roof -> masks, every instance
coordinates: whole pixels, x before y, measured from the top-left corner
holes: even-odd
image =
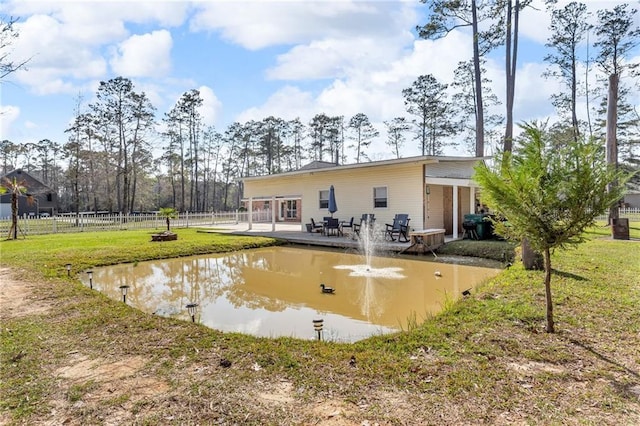
[[[343,165],[336,165],[332,163],[321,162],[315,161],[295,171],[286,172],[277,174],[249,177],[242,178],[242,181],[252,181],[272,179],[291,176],[302,175],[307,174],[311,172],[316,173],[324,173],[342,170],[358,169],[394,165],[414,163],[419,164],[427,164],[453,162],[478,162],[490,157],[459,157],[437,156],[415,156],[405,158],[385,160]],[[328,164],[327,166],[321,167],[324,164]]]
[[[325,168],[333,167],[337,167],[338,166],[334,163],[322,161],[315,161],[303,166],[299,169],[299,171],[306,170],[315,170]]]
[[[21,169],[15,169],[11,171],[0,177],[0,179],[3,178],[12,179],[12,178],[28,180],[32,185],[29,185],[31,188],[34,183],[44,189],[51,191],[50,187],[32,175]]]

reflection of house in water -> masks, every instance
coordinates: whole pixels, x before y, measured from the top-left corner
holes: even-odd
[[[35,217],[43,215],[47,215],[52,216],[58,213],[57,200],[57,194],[49,187],[28,173],[20,169],[16,169],[6,174],[0,178],[4,185],[5,178],[11,181],[15,180],[20,184],[26,188],[26,193],[22,196],[18,196],[18,216],[31,216]],[[11,194],[5,193],[0,196],[0,217],[7,217],[11,216]],[[27,195],[31,196],[33,202],[29,202]]]
[[[107,293],[114,298],[120,298],[116,284],[130,284],[130,305],[148,312],[185,315],[185,304],[191,302],[198,303],[203,323],[213,328],[270,336],[291,336],[298,332],[311,332],[311,320],[320,317],[326,319],[325,328],[363,336],[375,332],[376,328],[397,329],[406,325],[408,319],[413,318],[418,321],[441,310],[446,301],[460,296],[461,289],[467,289],[498,272],[494,269],[437,263],[397,258],[376,258],[371,265],[364,265],[362,255],[288,247],[269,247],[232,253],[142,262],[137,266],[119,265],[94,270],[94,283],[104,292],[104,283],[109,282]],[[336,288],[336,294],[322,294],[320,282]],[[362,273],[370,266],[377,275],[371,276]],[[436,269],[442,273],[437,277],[433,274]]]

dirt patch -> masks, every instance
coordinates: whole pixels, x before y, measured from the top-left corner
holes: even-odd
[[[294,399],[291,394],[293,389],[293,384],[286,381],[282,381],[276,385],[275,389],[267,392],[262,392],[258,393],[258,397],[265,402],[270,403],[278,404],[282,404],[293,403]]]
[[[6,268],[0,268],[0,319],[4,319],[17,318],[45,314],[51,309],[51,303],[37,298],[33,295],[33,290],[35,289],[35,285],[31,283],[20,281],[10,269]]]

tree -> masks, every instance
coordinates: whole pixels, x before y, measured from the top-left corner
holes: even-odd
[[[569,113],[576,141],[579,135],[579,124],[577,114],[578,66],[580,62],[578,51],[579,46],[583,41],[591,27],[587,22],[589,14],[584,3],[571,2],[561,9],[553,9],[550,27],[552,33],[546,45],[555,51],[546,55],[544,59],[550,64],[550,68],[543,74],[544,77],[558,79],[567,90],[563,90],[559,93],[552,95],[552,102],[561,116]]]
[[[595,141],[578,140],[563,146],[553,141],[544,127],[535,123],[522,125],[524,135],[521,146],[515,152],[505,152],[496,156],[495,170],[484,164],[477,166],[474,178],[481,186],[483,202],[493,209],[501,220],[494,221],[495,233],[510,239],[521,241],[525,238],[533,249],[543,253],[544,261],[546,305],[546,332],[554,333],[553,306],[551,288],[551,252],[555,249],[563,249],[585,241],[584,230],[595,223],[595,219],[622,196],[623,192],[620,188],[607,192],[608,183],[616,179],[624,180],[622,174],[609,166],[602,157],[601,146]]]
[[[391,147],[397,159],[401,158],[400,153],[405,141],[405,134],[411,127],[407,121],[405,117],[396,117],[389,121],[385,121],[384,123],[387,129],[387,133],[388,135],[386,144]]]
[[[496,12],[502,10],[503,14],[498,24],[494,29],[497,33],[501,27],[501,32],[505,34],[505,65],[506,87],[506,122],[503,148],[505,152],[511,151],[513,143],[513,126],[514,124],[513,113],[515,97],[515,89],[519,35],[519,20],[521,10],[529,4],[532,0],[501,0],[496,2]]]
[[[503,116],[496,114],[489,114],[489,108],[500,105],[498,98],[491,90],[490,86],[491,80],[485,77],[481,78],[483,98],[482,106],[477,103],[476,85],[474,83],[474,67],[472,62],[467,61],[465,62],[460,62],[454,73],[454,80],[451,86],[456,91],[453,95],[453,106],[460,118],[459,125],[465,141],[470,148],[469,152],[478,156],[486,151],[486,136],[494,129],[503,123]],[[479,132],[476,127],[479,120],[480,108],[484,108],[483,117],[483,147],[482,151],[477,150],[477,135]],[[481,68],[482,73],[485,74],[485,69]]]
[[[310,135],[312,139],[311,144],[311,150],[312,158],[323,161],[323,154],[328,152],[332,160],[337,164],[339,150],[339,146],[341,122],[341,117],[330,117],[323,113],[315,115],[309,123],[309,127]]]
[[[11,178],[3,177],[0,183],[0,194],[8,192],[11,196],[11,204],[12,220],[8,238],[16,240],[18,237],[18,198],[21,196],[26,195],[28,204],[33,202],[33,197],[27,193],[27,188],[24,180],[19,180],[16,178]]]
[[[475,118],[475,155],[479,157],[484,156],[484,101],[482,79],[481,58],[495,45],[500,33],[492,30],[486,31],[479,31],[479,24],[485,20],[492,17],[491,2],[487,2],[472,0],[420,0],[430,7],[429,21],[423,26],[417,28],[420,36],[427,39],[436,39],[444,37],[455,29],[463,27],[472,27],[472,38],[473,57],[472,61],[473,69],[473,81],[476,111]]]
[[[159,213],[160,217],[162,217],[166,219],[167,229],[168,232],[170,232],[170,219],[178,218],[177,217],[178,215],[176,210],[173,208],[167,207],[163,207],[165,208],[160,208]]]
[[[640,43],[640,27],[634,26],[634,18],[637,13],[636,9],[627,10],[627,5],[620,5],[611,10],[598,10],[598,21],[595,29],[597,40],[593,45],[597,50],[595,61],[603,75],[602,82],[602,87],[610,87],[611,76],[617,80],[618,90],[611,94],[616,97],[617,123],[615,130],[615,143],[620,146],[620,153],[624,159],[628,158],[633,150],[634,138],[636,144],[638,137],[638,114],[628,100],[631,88],[623,82],[630,77],[637,77],[640,64],[632,61],[634,48]],[[607,124],[606,114],[609,107],[609,101],[608,96],[604,96],[597,112],[600,118],[597,123],[603,130]],[[618,158],[611,160],[617,162]]]
[[[0,83],[10,74],[21,69],[26,69],[26,65],[31,58],[13,60],[11,46],[14,40],[20,36],[14,25],[17,21],[16,18],[0,16]]]
[[[621,85],[621,80],[626,70],[633,74],[640,64],[636,63],[627,63],[633,48],[637,45],[640,38],[640,28],[634,26],[633,20],[636,10],[627,11],[627,4],[617,6],[612,10],[599,10],[596,31],[598,39],[594,45],[599,51],[596,62],[608,79],[608,95],[606,99],[606,109],[603,102],[600,112],[601,116],[606,112],[606,119],[603,127],[606,127],[607,161],[617,169],[618,163],[618,132],[622,133],[633,126],[634,118],[632,108],[625,99],[627,91]],[[618,219],[618,206],[612,206],[610,210],[610,219]],[[612,193],[618,184],[612,181],[611,187]],[[624,117],[632,116],[625,121]]]
[[[373,139],[379,135],[379,133],[371,123],[365,113],[358,113],[351,118],[348,125],[348,128],[353,130],[352,140],[355,142],[349,148],[355,148],[356,152],[356,163],[360,163],[361,157],[367,158],[365,150],[371,143]]]
[[[153,129],[154,121],[154,108],[144,92],[139,93],[134,91],[133,83],[128,78],[119,77],[100,83],[96,95],[97,101],[90,106],[93,115],[99,122],[98,127],[105,127],[103,134],[109,141],[110,145],[115,147],[116,153],[116,189],[118,210],[124,213],[130,212],[133,208],[136,182],[138,170],[136,164],[148,159],[140,157],[148,152],[149,141],[148,136]]]
[[[443,145],[442,138],[455,134],[455,126],[450,118],[453,114],[453,106],[447,99],[446,89],[448,85],[440,83],[432,74],[419,76],[410,87],[402,91],[406,110],[417,118],[413,120],[418,130],[416,138],[420,144],[422,155],[436,155],[441,154]]]

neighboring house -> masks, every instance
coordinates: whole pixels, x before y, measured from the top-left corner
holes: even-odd
[[[627,192],[624,197],[623,206],[630,208],[640,208],[640,191],[636,190],[631,190]]]
[[[244,178],[243,204],[249,211],[270,210],[275,212],[275,220],[279,222],[299,222],[302,230],[312,217],[316,222],[329,215],[328,208],[329,187],[334,186],[338,210],[333,216],[348,222],[353,215],[357,223],[363,213],[374,213],[378,224],[392,223],[396,213],[408,213],[411,220],[410,229],[444,228],[447,234],[456,237],[463,232],[462,225],[464,214],[477,212],[476,185],[472,180],[475,166],[482,158],[419,156],[406,158],[337,166],[330,163],[314,162],[296,171],[272,175]]]
[[[26,193],[22,196],[18,197],[18,216],[35,216],[48,215],[52,216],[57,214],[57,196],[53,190],[43,183],[26,172],[20,169],[16,169],[6,174],[0,178],[0,185],[4,182],[6,178],[10,180],[16,179],[20,183],[26,188]],[[11,193],[5,193],[0,196],[0,217],[11,217]],[[29,204],[27,194],[32,196],[33,202]]]

